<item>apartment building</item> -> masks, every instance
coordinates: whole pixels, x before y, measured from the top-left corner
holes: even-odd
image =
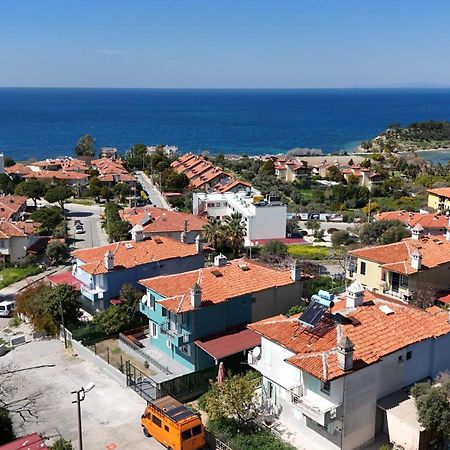
[[[433,378],[450,367],[450,326],[448,312],[435,307],[425,310],[382,297],[365,290],[356,280],[343,296],[328,304],[330,308],[319,304],[314,306],[316,314],[305,314],[288,317],[280,315],[247,326],[261,335],[261,344],[248,354],[248,363],[262,374],[263,380],[261,405],[268,419],[272,421],[275,429],[281,430],[297,448],[309,450],[350,450],[363,448],[383,432],[388,441],[404,449],[430,448],[427,434],[418,422],[414,401],[404,390],[427,377]]]
[[[360,186],[366,187],[370,190],[374,186],[383,182],[383,177],[379,174],[369,169],[363,168],[359,166],[354,166],[341,170],[341,172],[347,181],[352,177],[356,177]]]
[[[432,208],[439,213],[445,213],[450,211],[450,187],[446,187],[442,188],[428,189],[428,206]]]
[[[275,175],[279,179],[285,182],[292,182],[304,179],[308,179],[312,172],[312,168],[307,165],[309,164],[305,161],[299,161],[282,158],[277,158],[274,162]]]

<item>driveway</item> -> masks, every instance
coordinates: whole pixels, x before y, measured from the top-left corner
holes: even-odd
[[[119,450],[160,450],[164,448],[153,439],[146,438],[141,431],[140,418],[147,402],[130,389],[121,387],[102,372],[94,365],[64,350],[62,343],[56,340],[43,340],[28,343],[16,348],[0,359],[0,365],[12,362],[21,368],[25,368],[42,365],[51,365],[20,372],[16,376],[20,384],[20,396],[29,396],[36,391],[42,394],[37,410],[38,418],[36,422],[26,423],[16,430],[18,435],[35,432],[54,437],[62,436],[72,441],[75,448],[78,448],[77,407],[71,402],[75,399],[71,392],[94,382],[95,387],[87,394],[82,404],[83,445],[86,450],[98,450],[112,448]]]
[[[90,248],[107,244],[108,242],[108,237],[101,225],[101,216],[105,209],[97,205],[83,205],[72,203],[67,203],[64,208],[69,211],[67,215],[68,222],[69,236],[73,241],[73,247],[76,249]],[[76,219],[80,220],[84,227],[84,233],[76,235],[74,226]]]
[[[142,186],[154,206],[159,208],[170,209],[170,206],[164,197],[159,191],[156,186],[152,183],[151,179],[142,171],[137,171],[136,176],[139,182]]]

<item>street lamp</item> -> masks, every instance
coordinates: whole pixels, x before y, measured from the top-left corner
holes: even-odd
[[[95,387],[95,384],[91,382],[85,387],[87,388],[82,387],[80,390],[72,391],[71,394],[76,394],[77,398],[71,403],[77,403],[78,417],[78,424],[79,444],[79,450],[83,450],[82,435],[81,411],[81,403],[85,398],[85,394],[90,391]]]

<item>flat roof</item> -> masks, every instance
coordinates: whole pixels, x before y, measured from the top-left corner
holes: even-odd
[[[223,332],[212,335],[196,340],[195,344],[211,356],[217,361],[224,358],[255,347],[261,345],[261,336],[255,332],[242,326],[228,329]]]

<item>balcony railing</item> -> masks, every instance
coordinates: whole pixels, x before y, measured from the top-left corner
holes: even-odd
[[[166,335],[172,338],[176,346],[180,346],[186,344],[190,342],[191,333],[184,330],[179,326],[176,327],[176,329],[171,329],[171,325],[169,321],[165,321],[160,327],[161,333]]]
[[[93,301],[95,301],[100,300],[104,298],[104,294],[106,291],[100,288],[83,285],[81,285],[81,294],[86,297]]]

